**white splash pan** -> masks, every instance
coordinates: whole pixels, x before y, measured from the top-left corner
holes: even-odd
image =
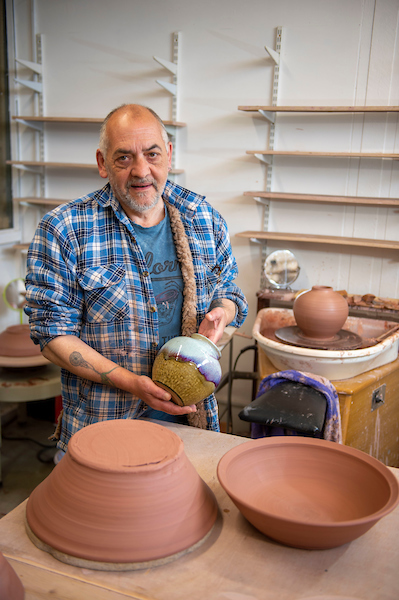
[[[376,345],[366,348],[351,350],[335,350],[331,351],[306,348],[288,345],[267,337],[267,335],[282,327],[297,325],[292,310],[277,308],[266,308],[259,311],[253,327],[252,334],[254,338],[267,355],[273,366],[280,370],[287,370],[291,369],[308,372],[323,376],[330,380],[341,380],[350,378],[394,361],[398,357],[399,331],[394,332]],[[342,328],[358,334],[363,338],[372,338],[378,337],[398,325],[396,322],[356,317],[349,317]]]

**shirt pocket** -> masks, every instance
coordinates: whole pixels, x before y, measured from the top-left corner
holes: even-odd
[[[126,281],[126,272],[124,264],[113,264],[104,266],[92,267],[77,275],[79,283],[83,289],[85,297],[85,307],[86,321],[91,323],[102,322],[106,322],[123,319],[127,314],[127,305],[128,303]]]
[[[217,266],[213,267],[201,261],[200,276],[199,278],[200,282],[201,295],[205,296],[206,306],[213,298],[215,290],[220,283],[220,268]]]

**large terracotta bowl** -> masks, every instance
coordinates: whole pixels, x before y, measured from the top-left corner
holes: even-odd
[[[383,517],[393,510],[399,501],[399,485],[393,473],[382,463],[361,451],[329,441],[300,437],[272,437],[249,441],[227,452],[218,463],[218,477],[222,486],[247,520],[265,535],[286,545],[305,549],[325,549],[340,546],[361,536]]]
[[[38,547],[49,552],[62,561],[79,566],[108,570],[125,570],[156,565],[173,559],[194,548],[207,537],[215,522],[218,510],[215,497],[186,456],[181,438],[165,427],[150,422],[134,420],[115,420],[96,423],[77,432],[70,440],[67,453],[44,481],[35,488],[28,501],[26,510],[27,530],[29,536]]]

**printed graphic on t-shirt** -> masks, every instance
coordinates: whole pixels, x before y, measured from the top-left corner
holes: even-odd
[[[180,326],[181,313],[183,293],[183,282],[179,262],[175,260],[154,261],[154,253],[149,251],[145,256],[146,262],[149,270],[153,285],[158,312],[158,320],[161,338],[159,343],[164,343],[176,335],[176,327]]]
[[[180,289],[177,282],[169,280],[166,284],[167,289],[156,296],[155,298],[158,310],[158,317],[160,327],[170,324],[172,321],[182,293],[182,289]]]
[[[156,225],[146,228],[134,223],[136,239],[145,259],[145,269],[150,275],[153,292],[157,307],[159,342],[159,348],[170,339],[181,334],[181,324],[184,284],[171,229],[168,212],[166,210],[164,219]]]

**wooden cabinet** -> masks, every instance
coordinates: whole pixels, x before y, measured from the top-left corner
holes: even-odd
[[[399,358],[395,361],[359,375],[350,379],[331,382],[337,391],[339,399],[343,444],[359,449],[392,467],[399,467]],[[278,371],[272,364],[263,350],[258,347],[258,371],[260,380],[269,375]]]

